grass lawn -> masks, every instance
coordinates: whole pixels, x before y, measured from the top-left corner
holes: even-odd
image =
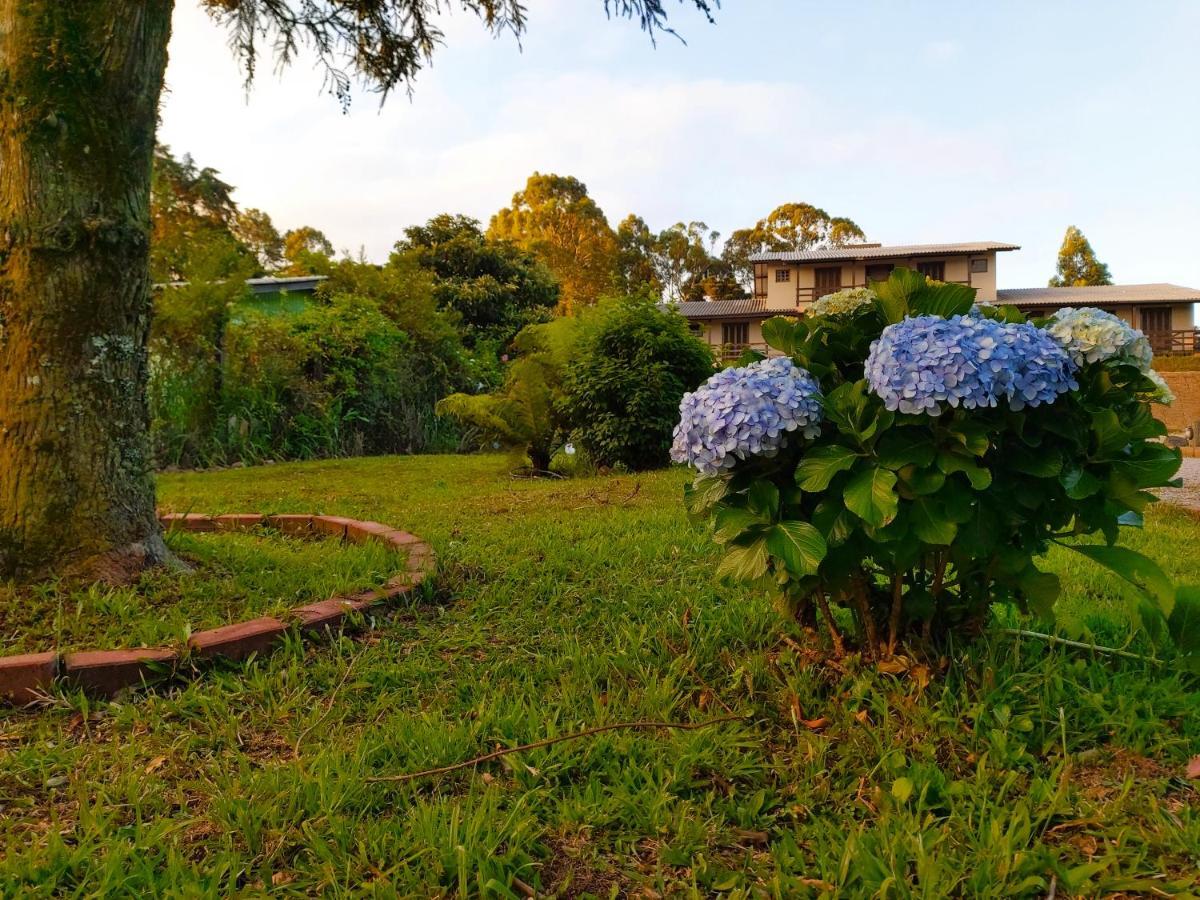
[[[191,567],[190,571],[159,569],[145,573],[137,585],[119,588],[96,586],[68,591],[51,584],[18,591],[0,584],[0,654],[32,652],[57,647],[63,651],[182,644],[190,632],[259,616],[279,615],[294,606],[376,586],[403,567],[403,560],[377,542],[340,546],[338,542],[292,539],[265,531],[217,534],[190,533],[177,529],[167,532],[167,544]]]
[[[1200,680],[1143,662],[1108,658],[1001,635],[953,651],[958,669],[931,682],[812,665],[764,598],[713,581],[714,549],[681,513],[682,471],[537,483],[510,479],[501,457],[420,457],[351,460],[163,477],[161,503],[178,511],[318,512],[376,519],[430,539],[443,562],[436,591],[359,638],[289,646],[259,663],[217,671],[177,689],[102,704],[71,695],[42,712],[0,712],[0,896],[458,895],[521,896],[521,884],[564,896],[1032,896],[1200,890],[1200,791],[1183,778],[1186,761],[1200,751]],[[612,732],[413,783],[367,783],[368,777],[418,770],[596,724],[634,719],[704,720],[728,709],[751,718],[698,731]],[[1121,587],[1063,552],[1052,559],[1070,595],[1065,614],[1104,642],[1121,641]],[[1133,541],[1181,579],[1200,582],[1200,524],[1183,513],[1162,509]],[[303,562],[302,586],[316,569],[341,566],[332,547]],[[232,575],[256,604],[255,577]],[[273,579],[262,582],[264,594],[295,589]]]

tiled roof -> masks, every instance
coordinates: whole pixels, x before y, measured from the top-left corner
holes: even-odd
[[[683,302],[673,305],[682,315],[689,319],[763,318],[779,314],[778,310],[766,310],[765,301],[760,298],[744,298],[735,300]]]
[[[1158,302],[1200,302],[1200,290],[1164,283],[1155,284],[1003,289],[997,291],[997,303],[1021,306],[1057,306],[1142,304]]]
[[[282,291],[301,292],[313,292],[321,282],[327,280],[327,276],[311,275],[309,276],[274,277],[263,277],[247,279],[246,283],[254,294],[278,292]]]
[[[801,251],[767,252],[754,254],[749,258],[753,262],[796,262],[851,261],[900,257],[957,255],[1021,249],[1018,245],[999,242],[969,242],[959,243],[903,245],[849,245],[837,248]]]

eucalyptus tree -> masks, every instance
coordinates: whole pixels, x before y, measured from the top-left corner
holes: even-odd
[[[157,119],[170,35],[174,0],[0,0],[0,576],[28,577],[50,572],[118,580],[170,558],[155,517],[145,392],[150,318],[149,207]],[[265,57],[284,66],[306,51],[316,55],[332,95],[348,106],[355,82],[385,98],[396,89],[408,89],[442,40],[439,19],[453,4],[478,17],[488,31],[519,36],[527,25],[522,0],[216,0],[200,0],[218,25],[226,27],[249,84]],[[669,30],[665,0],[603,0],[605,13],[634,20],[652,36]],[[710,18],[717,0],[680,0]]]

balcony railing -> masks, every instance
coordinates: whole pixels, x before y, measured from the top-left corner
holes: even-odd
[[[1151,331],[1145,332],[1156,355],[1195,355],[1198,351],[1197,328],[1189,329],[1162,331]]]
[[[736,360],[747,350],[754,350],[767,355],[768,348],[765,342],[749,342],[742,344],[723,344],[716,348],[719,357],[722,362],[730,362]]]

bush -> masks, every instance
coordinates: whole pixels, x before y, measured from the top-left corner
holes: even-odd
[[[187,466],[350,455],[457,449],[459,437],[451,422],[435,415],[436,400],[469,382],[472,374],[453,328],[433,304],[428,275],[413,266],[378,267],[344,261],[331,268],[331,279],[316,301],[297,313],[269,316],[243,302],[242,280],[204,281],[162,291],[157,298],[151,346],[150,400],[157,463]]]
[[[1138,525],[1152,489],[1168,484],[1179,466],[1180,453],[1157,441],[1166,431],[1149,410],[1158,392],[1141,334],[1098,311],[1057,317],[1040,328],[1012,308],[976,307],[972,288],[929,281],[911,270],[899,269],[870,296],[831,305],[829,315],[767,321],[763,337],[785,356],[721,373],[683,402],[673,455],[701,473],[685,498],[691,512],[707,521],[726,552],[718,571],[768,587],[805,623],[816,624],[818,610],[838,651],[845,643],[833,611],[845,607],[863,653],[879,658],[891,655],[901,643],[943,645],[950,635],[976,633],[997,601],[1050,619],[1059,590],[1058,577],[1038,569],[1035,561],[1057,542],[1109,568],[1139,589],[1134,612],[1153,634],[1165,619],[1178,633],[1196,608],[1192,589],[1174,590],[1155,562],[1117,544],[1121,526]],[[1096,534],[1104,543],[1078,543],[1076,537]]]
[[[671,435],[682,396],[713,373],[712,351],[688,330],[686,321],[674,311],[662,309],[650,298],[611,299],[582,315],[566,372],[560,409],[565,429],[597,465],[642,470],[668,464]]]

